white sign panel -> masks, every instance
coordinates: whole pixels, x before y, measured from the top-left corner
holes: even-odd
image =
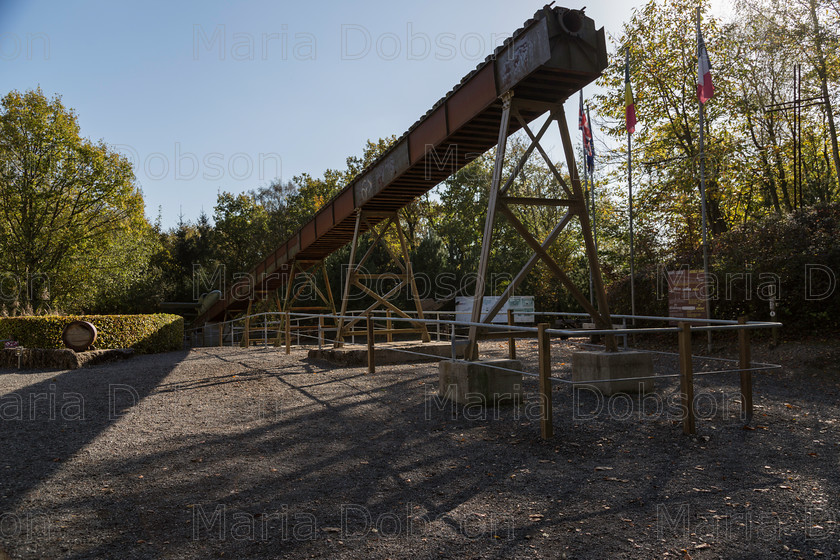
[[[534,323],[534,296],[511,296],[494,318],[491,323],[507,324],[507,313],[508,309],[512,309],[514,313],[514,319],[515,323]],[[471,321],[473,302],[473,297],[456,297],[456,321],[463,321],[467,322]],[[500,298],[499,296],[484,296],[482,303],[482,313],[481,311],[482,322],[486,317],[490,310]]]

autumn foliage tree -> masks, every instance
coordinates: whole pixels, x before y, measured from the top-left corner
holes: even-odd
[[[116,279],[118,283],[130,282],[131,278],[120,278],[133,263],[113,258],[119,255],[119,246],[150,232],[144,217],[142,196],[135,186],[133,170],[127,159],[112,150],[103,142],[93,142],[81,137],[75,113],[63,105],[59,97],[49,99],[38,89],[22,93],[14,91],[3,97],[0,112],[0,241],[3,298],[10,308],[37,310],[54,306],[84,307],[91,304],[96,285]]]

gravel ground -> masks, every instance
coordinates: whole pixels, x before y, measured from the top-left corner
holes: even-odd
[[[607,399],[557,383],[554,392],[555,438],[547,443],[539,438],[535,378],[525,379],[526,402],[520,406],[486,410],[456,407],[437,401],[437,364],[378,366],[376,375],[308,360],[303,348],[288,356],[275,349],[210,348],[150,356],[73,371],[0,372],[0,558],[416,558],[800,558],[840,556],[840,495],[837,350],[825,344],[786,344],[774,350],[756,348],[755,359],[784,363],[785,369],[755,375],[756,416],[747,430],[739,419],[737,374],[697,377],[698,437],[683,436],[676,406],[676,379],[662,379],[647,397]],[[570,346],[554,345],[555,375],[568,376]],[[519,353],[530,372],[536,367],[533,342],[520,342]],[[661,373],[675,366],[673,357],[659,356],[656,366]],[[504,356],[503,346],[485,343],[484,354]],[[697,363],[697,368],[720,369],[720,363]]]

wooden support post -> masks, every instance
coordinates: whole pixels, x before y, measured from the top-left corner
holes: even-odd
[[[509,339],[509,359],[516,359],[516,339],[512,335]],[[508,325],[511,326],[515,324],[513,310],[508,309],[507,313]]]
[[[219,334],[219,347],[223,347],[223,342],[224,326],[224,322],[220,322],[219,324],[218,322]]]
[[[375,370],[374,327],[372,315],[369,312],[366,316],[367,336],[367,347],[368,369],[368,374],[374,374]]]
[[[320,350],[325,343],[326,338],[325,331],[325,323],[323,315],[319,315],[319,330],[318,337],[319,348]]]
[[[680,381],[682,412],[685,415],[683,419],[683,430],[685,435],[693,435],[696,433],[695,428],[694,397],[692,355],[691,327],[689,323],[679,323],[679,347]]]
[[[251,314],[253,302],[250,300],[246,312],[246,317],[244,323],[244,332],[242,341],[241,346],[245,348],[250,348],[250,336]]]
[[[291,340],[291,321],[290,312],[288,309],[285,314],[285,319],[284,323],[285,327],[285,352],[288,356],[290,354]]]
[[[541,416],[541,436],[544,440],[553,438],[553,417],[551,373],[550,339],[546,331],[549,325],[541,322],[538,326],[539,373],[540,404]]]
[[[387,342],[393,342],[393,335],[392,331],[393,325],[391,317],[391,311],[390,309],[386,311],[386,320],[387,338]]]
[[[273,344],[276,347],[280,347],[282,342],[282,335],[284,328],[284,308],[280,296],[280,288],[278,288],[275,293],[275,303],[277,311],[277,316],[279,319]]]
[[[739,348],[739,366],[742,371],[740,373],[741,398],[742,408],[742,418],[746,424],[751,421],[753,414],[753,400],[752,377],[752,371],[743,371],[751,369],[751,358],[750,335],[749,330],[745,329],[738,330]],[[739,324],[747,324],[747,316],[743,316],[738,319]]]

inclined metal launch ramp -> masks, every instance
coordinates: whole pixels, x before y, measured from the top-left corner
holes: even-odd
[[[362,211],[367,216],[358,233],[363,233],[434,187],[482,153],[498,144],[503,113],[503,96],[515,93],[517,110],[523,119],[507,119],[507,135],[513,134],[551,108],[556,107],[598,77],[608,64],[603,28],[596,29],[593,20],[577,10],[546,6],[539,11],[440,100],[399,138],[391,148],[362,172],[290,238],[250,271],[251,278],[238,281],[213,305],[198,316],[197,324],[215,322],[247,308],[250,301],[283,286],[293,263],[316,263],[354,240],[357,212]]]

